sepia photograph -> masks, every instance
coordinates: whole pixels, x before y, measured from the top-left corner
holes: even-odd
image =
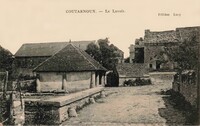
[[[49,126],[155,126],[200,125],[200,5],[200,0],[150,0],[152,1],[143,0],[73,0],[0,0],[0,126],[31,126],[36,125]]]

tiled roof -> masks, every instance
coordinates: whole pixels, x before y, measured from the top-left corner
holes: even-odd
[[[145,64],[135,63],[122,63],[117,65],[117,70],[120,78],[121,77],[141,77],[148,73],[146,69],[145,68]]]
[[[49,43],[29,43],[23,44],[17,52],[16,51],[15,57],[24,57],[41,56],[51,56],[53,55],[65,47],[69,44],[69,42],[51,42]],[[72,41],[71,43],[72,43],[76,46],[82,49],[82,50],[86,50],[88,44],[93,43],[91,42],[96,42],[94,41]]]
[[[84,51],[83,51],[72,44],[68,44],[67,46],[57,53],[51,57],[49,58],[34,69],[34,71],[43,72],[63,72],[88,71],[92,71],[101,70],[106,71],[106,69],[90,56]]]

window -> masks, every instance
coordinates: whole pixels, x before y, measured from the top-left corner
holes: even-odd
[[[149,64],[149,68],[152,68],[152,64]]]

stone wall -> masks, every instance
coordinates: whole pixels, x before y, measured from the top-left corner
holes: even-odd
[[[44,92],[47,91],[57,91],[61,90],[62,86],[62,75],[63,77],[62,73],[46,72],[42,73],[39,74],[40,78],[39,76],[40,86],[40,91]],[[38,92],[38,89],[37,90]]]
[[[62,83],[62,81],[63,73],[55,72],[42,72],[40,73],[39,74],[39,78],[40,82],[51,82]]]
[[[158,43],[173,42],[177,42],[176,37],[177,39],[176,35],[176,31],[175,30],[165,31],[153,32],[149,30],[145,30],[145,34],[144,39],[145,43]]]
[[[90,87],[90,78],[86,80],[74,81],[67,82],[65,88],[66,86],[67,91],[71,92],[83,90],[85,89],[89,89]]]
[[[24,109],[24,102],[22,99],[22,105],[21,107],[21,102],[18,98],[18,100],[14,100],[13,103],[12,109],[13,117],[13,121],[15,125],[20,124],[24,124],[25,120]]]
[[[170,85],[172,85],[174,78],[174,76],[175,72],[153,72],[149,73],[149,75],[150,79],[153,85],[154,84],[165,84],[163,83],[167,84],[166,83]]]
[[[186,101],[187,101],[193,106],[196,108],[197,106],[197,80],[196,82],[197,78],[197,77],[194,71],[185,71],[180,75],[181,74],[176,74],[174,75],[173,90],[177,92],[178,92],[184,96]]]
[[[88,89],[90,88],[91,75],[91,72],[70,72],[66,73],[66,74],[64,86],[64,89],[70,92],[79,91],[79,90]],[[40,74],[40,82],[41,88],[40,86],[41,91],[58,91],[62,90],[63,77],[63,73],[49,72],[43,72],[41,73]],[[95,74],[94,71],[92,74]],[[93,80],[95,79],[94,77]]]
[[[94,88],[79,92],[70,94],[69,95],[51,98],[45,100],[37,99],[29,99],[25,100],[25,124],[28,125],[42,124],[47,125],[53,125],[60,124],[64,121],[65,121],[70,117],[77,116],[76,113],[76,111],[80,110],[83,106],[90,103],[90,102],[94,103],[94,99],[92,101],[91,98],[95,98],[103,94],[103,87],[97,87],[95,88]],[[75,113],[70,113],[73,111]]]

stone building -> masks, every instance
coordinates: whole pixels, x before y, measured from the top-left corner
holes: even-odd
[[[47,43],[29,43],[23,44],[20,48],[15,54],[15,59],[13,64],[15,68],[14,75],[14,76],[18,76],[19,74],[23,74],[23,76],[34,76],[33,69],[53,55],[65,47],[70,43],[68,42],[51,42]],[[88,44],[93,43],[97,43],[94,41],[71,41],[71,43],[77,47],[83,50],[86,50]]]
[[[135,40],[135,45],[131,44],[130,48],[129,46],[130,54],[130,63],[144,63],[144,41],[142,37],[140,38]]]
[[[106,69],[102,66],[95,60],[91,57],[88,54],[72,44],[69,44],[54,55],[46,60],[36,67],[33,71],[36,73],[37,77],[37,92],[52,91],[56,90],[57,91],[65,90],[70,91],[74,91],[92,88],[99,85],[104,85],[105,83],[105,77]]]
[[[135,41],[135,45],[132,44],[129,48],[130,52],[130,63],[145,63],[150,71],[153,70],[172,70],[176,65],[175,63],[170,61],[168,56],[166,55],[165,50],[166,47],[175,46],[182,42],[191,40],[191,39],[197,35],[196,33],[199,31],[200,31],[200,27],[199,26],[197,27],[192,27],[176,28],[175,30],[163,31],[155,31],[145,30],[145,33],[144,38],[136,39]]]

